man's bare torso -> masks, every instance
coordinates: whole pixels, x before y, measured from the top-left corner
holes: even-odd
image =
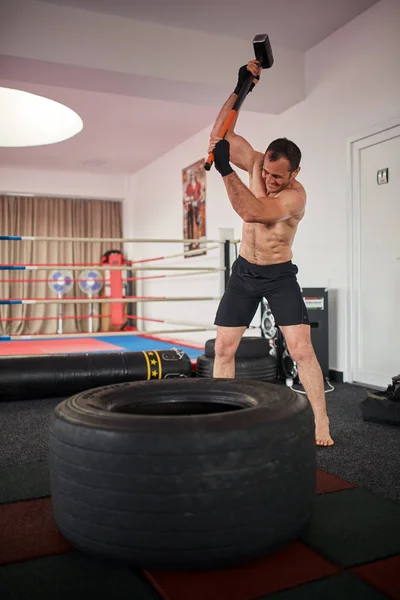
[[[292,246],[298,225],[304,215],[304,209],[301,213],[284,221],[280,221],[269,225],[258,223],[243,223],[242,241],[240,248],[240,255],[248,261],[252,263],[262,265],[282,263],[291,260],[293,255],[292,250]],[[265,197],[268,195],[265,184],[261,174],[261,169],[263,158],[263,154],[257,152],[252,174],[250,174],[249,188],[257,198]],[[297,191],[305,198],[305,191],[302,185],[296,181],[289,187]],[[279,198],[279,193],[274,196]]]

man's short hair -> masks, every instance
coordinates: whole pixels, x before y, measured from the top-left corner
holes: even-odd
[[[279,138],[270,143],[266,151],[269,155],[269,161],[274,162],[281,158],[285,158],[289,161],[290,169],[291,173],[299,167],[301,159],[301,152],[299,148],[295,143],[291,141],[286,138]]]

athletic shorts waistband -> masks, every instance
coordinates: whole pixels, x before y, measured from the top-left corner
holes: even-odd
[[[235,262],[241,266],[246,269],[250,269],[254,272],[257,272],[261,274],[271,274],[278,273],[282,271],[291,270],[293,269],[297,271],[297,267],[293,264],[292,260],[287,261],[280,263],[276,263],[263,265],[252,263],[248,261],[240,255],[239,255]]]

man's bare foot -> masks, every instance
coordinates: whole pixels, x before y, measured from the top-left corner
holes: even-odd
[[[333,446],[334,442],[330,435],[329,428],[329,419],[330,418],[326,417],[321,419],[316,420],[316,446]]]

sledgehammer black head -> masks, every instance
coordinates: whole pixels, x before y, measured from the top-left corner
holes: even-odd
[[[274,60],[270,43],[269,38],[267,34],[258,34],[253,38],[253,43],[255,58],[259,61],[260,65],[263,69],[272,67]]]

